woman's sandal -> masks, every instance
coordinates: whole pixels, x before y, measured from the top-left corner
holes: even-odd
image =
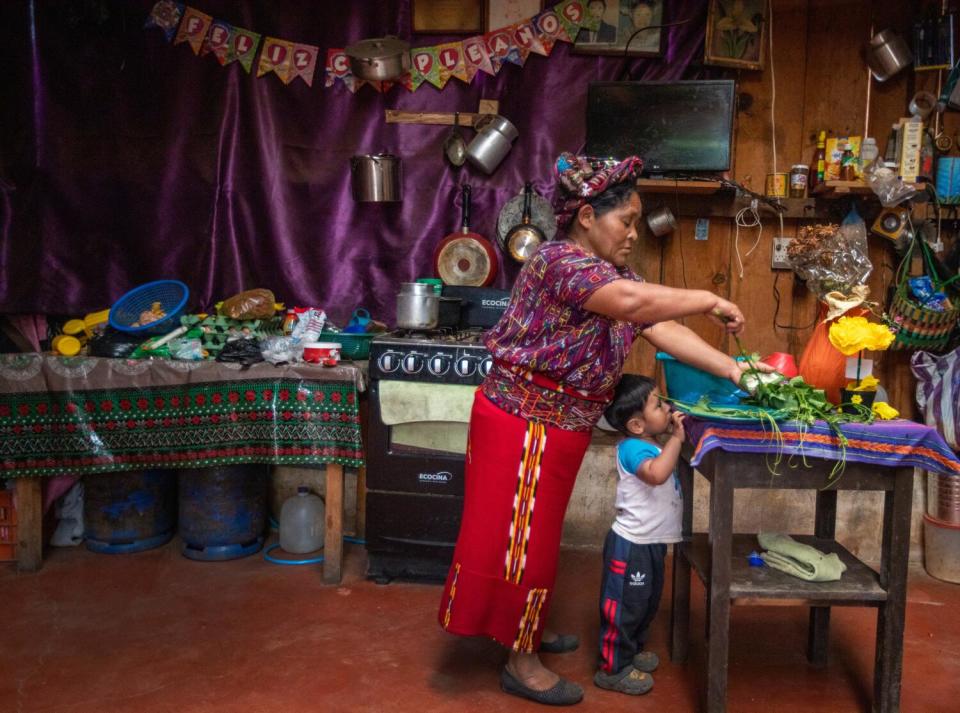
[[[653,688],[654,682],[653,678],[650,674],[638,670],[631,665],[618,673],[607,673],[601,670],[597,671],[594,677],[595,686],[608,690],[615,691],[630,695],[642,695],[647,693]]]
[[[550,642],[541,640],[539,651],[544,653],[559,654],[575,651],[579,646],[579,639],[576,635],[570,634],[559,634],[556,639]]]
[[[529,688],[516,678],[504,667],[500,674],[500,682],[502,690],[507,693],[546,705],[563,706],[574,705],[582,700],[584,693],[580,686],[561,677],[556,684],[550,688],[542,691]]]

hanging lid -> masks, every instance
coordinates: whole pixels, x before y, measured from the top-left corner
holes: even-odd
[[[347,47],[344,51],[348,57],[361,60],[383,60],[392,58],[410,50],[410,43],[391,37],[384,38],[374,38],[362,40]]]

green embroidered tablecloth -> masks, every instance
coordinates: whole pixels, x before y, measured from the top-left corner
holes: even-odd
[[[357,468],[363,464],[359,406],[364,377],[359,367],[347,363],[330,368],[306,364],[279,367],[263,362],[242,371],[237,365],[208,361],[129,360],[82,357],[65,358],[35,354],[0,354],[0,477],[44,476],[150,468],[206,467],[236,463],[265,463],[306,466],[333,462]]]

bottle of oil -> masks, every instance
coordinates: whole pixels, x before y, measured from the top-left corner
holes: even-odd
[[[826,132],[821,130],[818,135],[816,150],[809,168],[808,190],[812,192],[813,189],[824,181],[825,167],[825,153]]]

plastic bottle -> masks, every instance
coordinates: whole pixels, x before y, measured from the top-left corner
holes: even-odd
[[[871,137],[865,137],[861,146],[860,157],[860,164],[862,169],[867,167],[872,162],[876,160],[879,156],[879,149],[876,142],[876,139]]]
[[[285,552],[297,554],[313,552],[323,547],[324,537],[325,505],[321,498],[310,493],[309,487],[299,485],[297,495],[286,500],[281,509],[279,527],[279,545]]]
[[[818,135],[816,150],[809,168],[808,190],[811,191],[817,186],[823,183],[825,171],[825,153],[826,131],[821,130]]]

